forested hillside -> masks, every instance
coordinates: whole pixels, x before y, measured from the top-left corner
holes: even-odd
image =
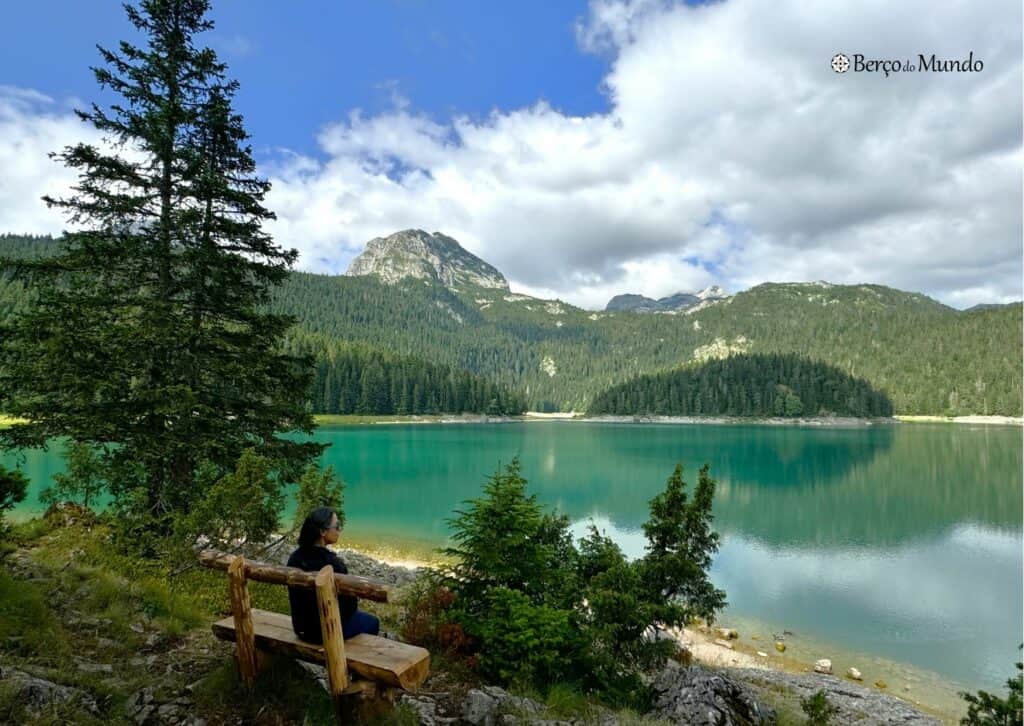
[[[311,392],[311,409],[318,413],[341,414],[392,414],[487,413],[493,415],[519,414],[525,410],[524,400],[504,386],[482,376],[410,355],[399,355],[367,345],[349,343],[296,329],[289,335],[288,346],[290,352],[313,355],[316,359],[314,381]],[[43,257],[55,251],[58,242],[47,236],[0,235],[0,256],[15,260]],[[32,297],[20,282],[11,280],[9,272],[0,284],[0,321],[29,305]]]
[[[833,365],[850,375],[864,378],[891,399],[896,413],[1021,415],[1021,305],[958,312],[922,295],[872,285],[764,284],[693,313],[680,315],[587,312],[566,304],[480,288],[455,289],[408,279],[388,286],[371,277],[325,276],[295,273],[283,287],[274,306],[299,317],[304,328],[332,337],[366,342],[476,372],[524,392],[529,408],[543,410],[582,410],[601,391],[639,375],[672,368],[686,363],[738,353],[794,353]]]
[[[478,375],[444,365],[434,364],[412,356],[401,356],[364,345],[325,340],[300,332],[292,336],[292,346],[301,351],[314,351],[316,355],[316,373],[311,395],[311,404],[314,412],[330,414],[388,414],[407,415],[476,412],[492,415],[520,415],[526,408],[524,400],[503,386]]]
[[[829,415],[864,417],[885,417],[893,415],[891,402],[866,381],[845,374],[836,367],[808,360],[793,354],[740,354],[657,374],[642,376],[609,389],[595,397],[588,412],[592,414],[719,415],[764,417],[769,416],[787,417]]]
[[[639,376],[737,353],[791,353],[832,365],[851,376],[862,378],[889,397],[897,414],[1021,414],[1022,348],[1022,307],[1018,304],[959,312],[922,295],[874,285],[841,286],[824,283],[766,283],[688,314],[649,314],[589,312],[558,301],[546,301],[498,290],[467,285],[452,289],[432,281],[407,279],[388,285],[371,276],[353,277],[293,273],[275,295],[273,311],[295,315],[321,359],[330,340],[358,343],[480,375],[524,396],[528,408],[536,410],[585,410],[601,391]],[[0,292],[4,311],[23,303],[26,293],[15,285]],[[22,241],[9,237],[2,240],[5,255],[12,248],[38,250],[39,239]]]

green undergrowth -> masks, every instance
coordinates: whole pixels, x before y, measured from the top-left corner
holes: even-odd
[[[47,706],[41,711],[27,709],[13,684],[0,681],[0,723],[49,724],[133,723],[126,707],[132,695],[144,688],[153,688],[156,702],[166,702],[189,692],[194,712],[210,724],[233,723],[274,724],[333,724],[332,705],[320,685],[289,658],[274,659],[250,694],[239,681],[230,644],[217,641],[208,628],[214,620],[230,615],[226,573],[195,567],[176,572],[164,562],[127,555],[114,546],[102,518],[90,526],[63,526],[38,518],[13,525],[0,550],[0,665],[81,690],[98,702],[98,715],[75,703]],[[253,607],[288,613],[287,589],[279,585],[249,582]],[[418,718],[408,707],[399,706],[364,715],[363,723],[386,725],[417,724]],[[400,601],[386,604],[364,602],[363,607],[380,617],[383,629],[398,631],[403,608]],[[434,672],[444,671],[444,657],[434,659]]]
[[[294,661],[285,657],[273,659],[252,692],[246,691],[237,674],[230,644],[214,639],[209,624],[229,614],[226,573],[196,567],[176,574],[159,561],[128,556],[115,548],[102,518],[91,526],[59,526],[38,518],[13,525],[0,556],[0,665],[84,691],[98,703],[99,714],[92,714],[80,704],[51,705],[38,712],[27,709],[12,684],[0,682],[0,723],[51,724],[133,724],[127,705],[140,689],[153,688],[156,702],[165,703],[186,694],[193,704],[188,711],[205,719],[210,726],[229,723],[275,724],[332,724],[331,704],[321,686]],[[461,659],[432,651],[431,676],[424,689],[451,693],[454,704],[469,689],[483,685],[479,674]],[[558,683],[542,694],[516,688],[514,692],[546,704],[549,719],[593,719],[602,709],[596,700]],[[250,582],[253,606],[288,613],[286,587]],[[405,608],[401,590],[392,604],[364,602],[363,606],[381,618],[383,629],[400,632]],[[401,706],[364,714],[363,723],[398,726],[419,722],[413,710]],[[629,711],[618,711],[619,723],[638,726],[654,726],[660,722]]]
[[[241,680],[233,662],[226,662],[204,678],[193,694],[206,716],[214,721],[240,721],[246,723],[278,722],[302,724],[334,724],[334,719],[331,701],[324,690],[291,658],[284,656],[273,656],[260,674],[252,692],[248,691]],[[409,709],[402,707],[363,714],[361,722],[372,726],[397,726],[407,724],[414,726],[419,721]],[[266,714],[273,714],[274,721],[263,718]]]
[[[51,705],[40,711],[27,709],[14,684],[0,682],[0,723],[53,724],[132,723],[126,706],[134,693],[152,687],[156,702],[167,702],[188,693],[194,704],[192,711],[212,724],[242,722],[257,724],[333,724],[329,700],[320,685],[288,658],[274,659],[251,694],[239,682],[230,644],[217,641],[209,630],[210,623],[230,613],[225,573],[197,567],[174,573],[169,565],[156,560],[133,557],[116,549],[102,520],[90,526],[60,526],[37,518],[13,526],[0,553],[0,664],[63,685],[80,689],[98,702],[99,714],[92,714],[80,704]],[[287,588],[277,585],[249,582],[254,607],[288,613]],[[408,708],[389,709],[364,722],[386,724],[416,723]],[[401,606],[367,603],[387,628],[396,629]]]

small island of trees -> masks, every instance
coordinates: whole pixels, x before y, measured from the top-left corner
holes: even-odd
[[[750,417],[791,417],[828,415],[862,417],[887,417],[893,415],[892,403],[886,394],[875,389],[865,380],[853,377],[835,367],[791,354],[750,354],[733,356],[655,374],[644,375],[608,389],[594,398],[588,410],[590,415],[677,415],[686,416],[719,415]]]

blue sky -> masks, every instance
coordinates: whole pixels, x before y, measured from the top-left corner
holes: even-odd
[[[314,135],[326,124],[338,120],[355,107],[372,114],[392,109],[396,93],[419,111],[441,120],[460,114],[483,117],[495,110],[527,106],[543,99],[567,114],[584,115],[607,110],[607,100],[600,91],[600,82],[607,69],[607,57],[579,51],[573,26],[586,14],[587,4],[579,0],[528,0],[512,3],[397,0],[374,2],[291,0],[287,2],[222,0],[214,5],[212,16],[217,26],[205,41],[229,63],[229,72],[242,83],[238,103],[257,148],[284,147],[306,154],[318,154]],[[7,32],[0,47],[0,67],[5,69],[0,83],[33,89],[54,97],[96,98],[97,88],[88,66],[98,63],[97,44],[112,48],[132,31],[119,2],[40,0],[27,3],[8,3],[4,10]]]
[[[564,0],[541,2],[380,2],[217,0],[213,14],[217,27],[207,38],[242,85],[236,105],[245,116],[261,171],[274,185],[267,202],[279,218],[267,228],[281,244],[300,250],[300,269],[341,273],[371,238],[411,227],[444,232],[505,273],[514,290],[599,310],[614,294],[639,293],[655,298],[717,284],[733,292],[764,282],[876,283],[927,294],[954,307],[1022,298],[1022,252],[1022,8],[1019,0],[996,0],[980,5],[964,0],[859,0],[855,3],[807,3],[802,0],[729,0],[697,5],[671,0]],[[101,98],[87,66],[98,62],[95,44],[112,46],[131,32],[118,2],[38,0],[5,5],[0,73],[0,231],[59,234],[67,223],[39,199],[69,189],[75,178],[46,156],[70,142],[103,140],[73,116],[72,107]],[[838,51],[873,59],[916,59],[918,54],[981,59],[985,68],[966,73],[837,73],[829,62]]]

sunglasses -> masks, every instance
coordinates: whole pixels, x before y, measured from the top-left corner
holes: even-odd
[[[332,525],[324,527],[321,529],[328,530],[339,530],[340,532],[340,526],[338,525]]]

